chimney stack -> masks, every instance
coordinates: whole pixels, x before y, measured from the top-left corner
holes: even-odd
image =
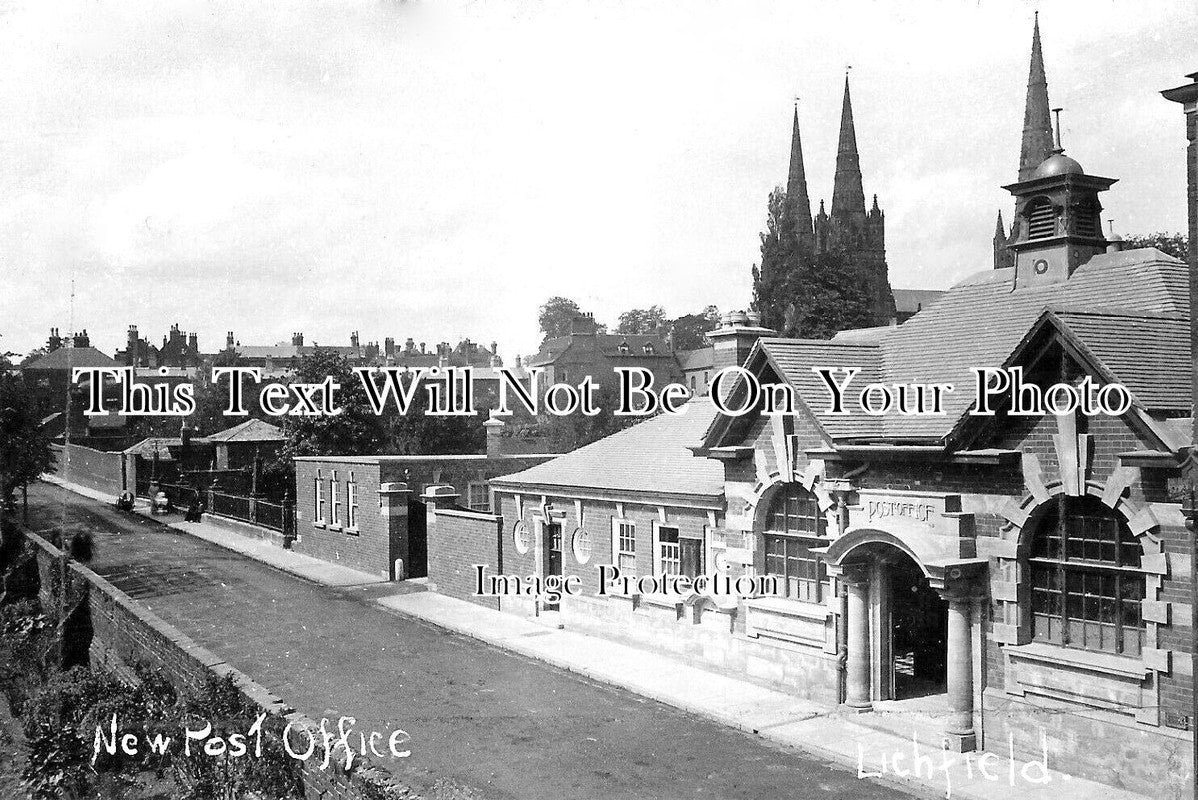
[[[302,347],[304,344],[304,336],[302,332],[294,332],[292,338],[292,346],[298,347]]]
[[[234,334],[232,331],[228,331],[226,337],[226,349],[233,349],[235,345]]]
[[[721,318],[721,327],[706,334],[713,343],[713,368],[715,372],[730,366],[742,366],[753,346],[760,337],[778,336],[777,331],[761,326],[760,315],[755,312],[734,311],[724,314]]]
[[[389,357],[395,355],[395,341],[393,337],[386,337],[384,341],[384,354]]]
[[[359,348],[359,332],[355,331],[351,333],[350,339],[350,343],[351,347],[355,348]]]

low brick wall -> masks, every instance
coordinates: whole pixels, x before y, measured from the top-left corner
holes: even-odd
[[[77,562],[67,562],[67,608],[73,608],[86,598],[92,632],[90,656],[93,663],[107,665],[119,674],[129,674],[130,665],[141,663],[161,669],[178,690],[197,692],[204,688],[210,676],[231,677],[244,696],[263,710],[281,715],[297,728],[305,728],[315,735],[319,727],[313,720],[293,710],[268,690],[152,613],[102,577]],[[388,771],[355,754],[355,766],[348,772],[332,767],[322,771],[316,758],[299,762],[305,789],[311,796],[344,800],[374,800],[380,796],[380,787],[385,787],[385,797],[418,800],[418,795],[395,782]],[[27,533],[28,540],[35,545],[43,607],[53,609],[53,599],[50,589],[59,583],[60,550],[35,534]]]
[[[501,607],[500,598],[484,598],[475,596],[475,575],[472,564],[485,564],[492,573],[503,571],[501,517],[490,514],[454,509],[438,509],[431,515],[428,536],[428,581],[438,592],[460,599],[497,609]]]
[[[51,446],[55,456],[55,462],[50,471],[61,479],[88,487],[94,490],[118,496],[125,489],[122,465],[123,454],[119,452],[107,452],[72,444]],[[132,475],[130,481],[136,478]]]

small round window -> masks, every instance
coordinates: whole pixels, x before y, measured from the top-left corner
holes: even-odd
[[[590,532],[580,527],[575,530],[572,539],[572,548],[576,561],[580,564],[586,564],[590,559],[592,555],[592,541]]]
[[[515,523],[513,530],[513,537],[515,548],[519,554],[527,554],[531,548],[531,538],[526,523],[522,520]]]

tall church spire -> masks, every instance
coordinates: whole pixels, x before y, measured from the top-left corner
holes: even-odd
[[[846,75],[832,202],[831,214],[833,218],[847,219],[851,215],[865,215],[865,204],[852,109],[848,76]]]
[[[793,217],[797,230],[797,234],[800,239],[809,239],[812,233],[812,215],[805,174],[805,170],[802,151],[798,113],[798,105],[796,100],[794,114],[789,169],[786,192],[788,211]]]
[[[1038,165],[1052,153],[1054,145],[1046,76],[1043,58],[1037,12],[1035,18],[1023,133],[1019,169],[1019,180],[1024,181],[1030,178]]]

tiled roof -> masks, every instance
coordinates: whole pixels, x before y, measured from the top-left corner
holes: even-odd
[[[946,436],[973,401],[973,367],[1001,366],[1048,307],[1100,310],[1115,308],[1132,315],[1189,317],[1187,265],[1151,247],[1095,256],[1066,281],[1043,286],[1014,288],[1014,269],[986,270],[962,281],[931,306],[876,341],[878,378],[887,383],[950,383],[958,390],[945,396],[945,416],[890,415],[853,422],[853,428],[841,428],[839,422],[829,422],[831,435],[937,440]],[[1096,357],[1119,363],[1130,381],[1139,383],[1145,402],[1173,402],[1180,385],[1175,378],[1162,379],[1146,370],[1133,369],[1130,361],[1151,336],[1148,332],[1133,332],[1140,344],[1119,343],[1110,323],[1078,322],[1073,317],[1070,324],[1080,325],[1094,344]],[[774,361],[786,365],[787,379],[809,381],[801,390],[807,397],[810,379],[803,375],[809,366],[847,367],[843,339],[820,343],[781,339],[762,341]],[[1173,358],[1178,349],[1175,338],[1148,348],[1153,359]],[[861,387],[870,380],[864,370],[852,384]],[[823,399],[828,394],[820,382],[815,396]],[[1160,383],[1161,387],[1149,389],[1148,382]],[[842,418],[852,422],[859,414]]]
[[[236,426],[212,434],[205,438],[212,443],[243,442],[281,441],[287,438],[281,428],[257,419],[250,419]]]
[[[714,349],[710,347],[693,350],[676,352],[676,356],[680,366],[684,371],[713,368],[714,362]]]
[[[593,339],[599,352],[605,356],[614,358],[627,357],[673,357],[668,341],[665,337],[654,334],[573,334],[568,336],[553,337],[543,343],[537,354],[531,356],[528,363],[530,367],[542,366],[554,363],[558,357],[569,350],[575,339]],[[644,352],[645,345],[651,345],[654,352],[648,355]],[[625,353],[621,352],[621,344],[627,344],[629,352]]]
[[[723,492],[723,465],[718,461],[693,455],[688,447],[700,444],[715,415],[714,407],[709,399],[701,398],[688,402],[686,414],[674,415],[662,414],[569,453],[526,470],[494,480],[492,484],[514,487],[567,487],[587,489],[715,497]]]
[[[64,347],[58,348],[24,367],[30,370],[64,370],[78,368],[101,367],[113,367],[120,366],[112,358],[92,347]]]
[[[824,340],[802,340],[769,338],[760,340],[759,345],[782,378],[792,385],[828,433],[833,436],[860,436],[880,434],[882,430],[880,418],[858,413],[834,416],[823,414],[832,398],[824,380],[812,368],[836,367],[855,368],[859,370],[851,385],[861,386],[880,380],[881,351],[877,344],[832,342]],[[842,381],[846,375],[837,372],[836,379]]]
[[[899,313],[906,312],[915,313],[929,306],[945,294],[946,290],[904,289],[893,289],[892,293],[895,301],[896,309]]]
[[[1149,409],[1188,410],[1190,406],[1192,373],[1186,367],[1191,361],[1190,325],[1186,318],[1131,315],[1108,312],[1082,312],[1058,310],[1052,314],[1098,362],[1110,370],[1115,380],[1128,388],[1136,400]]]

